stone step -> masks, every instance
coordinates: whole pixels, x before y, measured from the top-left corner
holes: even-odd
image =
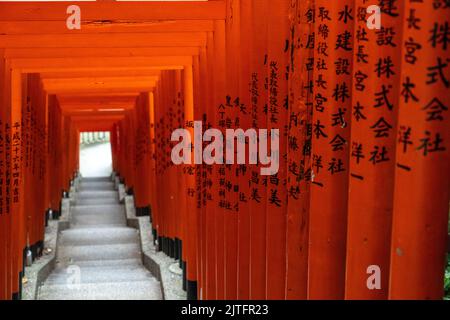
[[[60,245],[70,245],[74,246],[81,245],[91,245],[114,244],[138,243],[138,234],[137,230],[125,227],[107,227],[105,228],[99,228],[69,229],[62,232],[60,239]]]
[[[111,177],[107,176],[108,177],[92,177],[84,178],[80,181],[85,182],[112,182]]]
[[[118,200],[118,192],[116,191],[101,190],[99,191],[81,191],[77,193],[77,199],[92,199],[109,198],[113,198]]]
[[[140,246],[136,243],[129,244],[105,245],[94,245],[72,246],[59,246],[58,251],[58,260],[62,263],[71,264],[75,264],[79,261],[100,260],[134,259],[140,258]]]
[[[139,258],[123,259],[110,259],[95,260],[77,261],[77,265],[81,268],[103,268],[106,270],[109,268],[113,268],[118,267],[127,266],[131,267],[138,266],[142,267],[142,263],[140,257]],[[55,271],[62,269],[64,269],[69,265],[62,263],[60,260],[56,265]]]
[[[118,204],[119,202],[119,198],[118,196],[113,198],[111,197],[105,197],[96,199],[94,198],[76,198],[75,202],[75,206],[90,206],[107,205],[111,205]]]
[[[125,212],[124,206],[120,205],[99,205],[97,206],[74,206],[72,210],[71,222],[74,227],[85,225],[91,226],[108,225],[126,225],[126,221]]]
[[[76,216],[89,215],[103,214],[110,215],[117,215],[121,214],[125,216],[125,206],[120,204],[106,204],[104,205],[77,205],[72,207],[71,210],[71,215],[72,217]]]
[[[90,191],[88,190],[96,191],[105,190],[103,191],[110,190],[115,190],[115,186],[114,182],[110,181],[106,182],[89,182],[81,181],[78,188],[79,191]]]
[[[143,281],[115,282],[107,283],[91,283],[76,285],[61,284],[45,285],[40,288],[39,293],[40,300],[161,300],[162,298],[159,282],[155,279]]]
[[[103,283],[139,281],[151,280],[153,277],[148,271],[142,268],[142,266],[124,266],[104,268],[97,267],[93,268],[79,267],[74,265],[67,268],[55,270],[46,281],[46,285],[59,284],[67,284],[73,282],[74,276],[79,275],[80,283]]]

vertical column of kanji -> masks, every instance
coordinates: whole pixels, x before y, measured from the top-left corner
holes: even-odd
[[[148,122],[148,134],[149,136],[147,149],[148,147],[148,170],[149,188],[148,192],[150,209],[150,219],[152,224],[153,236],[156,237],[156,228],[155,212],[157,211],[156,202],[157,190],[155,182],[155,172],[156,168],[155,157],[155,120],[154,116],[155,102],[155,96],[154,91],[157,89],[153,89],[153,91],[148,94],[147,110]]]
[[[202,238],[200,241],[202,244],[202,272],[203,290],[199,294],[200,299],[205,300],[211,289],[210,283],[211,285],[209,270],[211,270],[208,252],[209,246],[208,242],[210,230],[209,229],[210,216],[215,214],[210,211],[213,207],[211,190],[212,182],[212,174],[213,166],[203,161],[202,168],[202,214]],[[200,104],[201,110],[201,117],[205,131],[213,126],[212,119],[214,119],[212,112],[215,109],[210,109],[211,84],[208,73],[208,64],[207,49],[203,46],[200,51],[199,60],[199,65],[200,71],[199,78],[200,82],[199,83],[200,87],[199,92],[201,96]],[[203,140],[203,149],[207,143]]]
[[[170,84],[169,77],[170,71],[165,71],[162,76],[162,83],[163,109],[162,135],[162,146],[163,172],[165,177],[170,174],[171,162],[167,151],[170,149],[170,145],[168,137],[170,136]],[[169,255],[169,244],[171,229],[171,216],[173,208],[173,202],[171,198],[170,188],[171,182],[169,179],[164,179],[162,184],[164,192],[164,200],[163,205],[164,227],[163,250],[166,255]]]
[[[178,165],[175,168],[176,194],[177,194],[176,211],[176,226],[174,243],[175,245],[174,259],[179,259],[181,265],[182,258],[181,257],[181,239],[183,238],[183,234],[186,211],[186,205],[185,188],[183,176],[183,167]],[[174,111],[175,115],[174,124],[174,129],[184,128],[184,112],[182,92],[183,83],[182,70],[175,70],[175,92]]]
[[[47,116],[46,103],[46,97],[47,95],[43,87],[42,81],[40,79],[39,84],[38,108],[39,128],[39,159],[38,182],[39,187],[36,190],[36,195],[39,201],[39,208],[36,213],[38,217],[37,222],[38,227],[36,228],[37,232],[35,236],[38,240],[39,246],[42,250],[44,246],[45,221],[47,206],[47,194],[46,181],[47,169],[46,165],[47,151],[46,147],[47,143],[47,135],[46,120]]]
[[[225,262],[225,299],[233,300],[237,299],[238,283],[238,215],[240,214],[238,197],[239,191],[238,168],[236,164],[235,148],[231,149],[232,145],[236,146],[236,138],[229,142],[225,142],[226,149],[225,190],[225,201],[223,205],[225,209],[224,226]],[[236,103],[239,103],[239,84],[241,80],[239,79],[240,61],[240,0],[228,0],[226,10],[226,94],[225,113],[226,117],[225,122],[225,131],[239,128],[239,113],[236,107]]]
[[[205,269],[206,277],[205,290],[201,299],[210,300],[216,299],[217,282],[216,277],[216,252],[215,236],[217,208],[218,190],[218,174],[217,162],[212,165],[206,165],[205,192],[206,203],[205,226],[205,253],[206,265]],[[213,68],[214,70],[214,37],[213,32],[207,32],[207,43],[206,47],[202,53],[202,74],[201,78],[205,78],[204,83],[206,87],[204,91],[205,96],[203,109],[207,117],[207,126],[216,128],[216,107],[214,101],[214,92],[215,88]]]
[[[45,227],[48,223],[49,214],[51,198],[50,187],[50,175],[51,177],[50,171],[51,158],[50,145],[50,141],[51,132],[49,122],[49,97],[44,90],[42,93],[43,104],[44,130],[44,143],[43,148],[44,164],[44,194],[43,198],[45,211],[45,224],[43,227],[45,233]],[[42,87],[42,81],[41,84]]]
[[[186,208],[188,208],[187,213],[187,219],[186,246],[186,277],[187,281],[186,286],[188,299],[193,300],[197,299],[197,277],[196,244],[198,210],[196,210],[196,196],[195,165],[185,165],[186,172],[185,179],[186,179],[187,195],[187,199]],[[194,94],[193,96],[194,84],[193,69],[192,65],[186,65],[184,68],[184,102],[185,118],[186,122],[193,123],[195,119],[194,114]],[[189,126],[188,130],[191,136],[195,140],[193,127]],[[193,153],[191,159],[194,159]],[[192,147],[192,154],[194,151]]]
[[[261,165],[259,164],[251,168],[248,178],[250,188],[248,198],[250,205],[249,211],[250,219],[249,241],[250,245],[249,295],[249,299],[266,299],[266,202],[267,188],[265,183],[266,179],[260,173]],[[265,85],[267,74],[266,60],[267,56],[267,20],[266,18],[269,14],[269,2],[266,0],[253,0],[251,3],[251,16],[246,18],[250,20],[252,31],[253,29],[251,44],[251,60],[248,62],[251,69],[249,84],[250,95],[248,103],[251,120],[251,126],[255,129],[267,129],[267,91]]]
[[[152,190],[151,165],[151,143],[150,120],[150,98],[151,92],[147,92],[141,95],[142,101],[142,121],[143,125],[142,134],[143,151],[144,155],[142,160],[143,162],[143,175],[145,178],[143,182],[144,194],[144,199],[145,213],[143,214],[150,216],[151,214],[151,194]]]
[[[270,132],[267,140],[271,141],[269,150],[272,161],[267,178],[268,189],[267,208],[267,223],[268,227],[266,236],[267,250],[266,260],[267,274],[266,287],[268,299],[284,299],[286,294],[286,242],[287,198],[286,182],[287,176],[287,143],[288,101],[288,81],[289,49],[288,43],[289,35],[289,21],[288,17],[290,1],[282,0],[270,6],[270,10],[268,18],[268,54],[267,58],[268,80],[268,128]],[[278,140],[279,144],[277,150],[274,140]]]
[[[142,132],[143,125],[142,121],[144,117],[143,118],[142,111],[142,98],[139,94],[136,99],[135,106],[132,112],[132,119],[135,126],[134,130],[135,136],[134,153],[135,151],[135,163],[134,174],[139,177],[144,177],[145,175],[142,158],[143,156],[143,130]],[[144,198],[143,181],[144,179],[136,179],[135,183],[134,194],[134,198],[136,211],[136,215],[141,216],[144,208]]]
[[[11,107],[9,119],[10,123],[9,134],[11,147],[10,154],[10,196],[11,228],[12,274],[12,287],[14,299],[19,299],[19,292],[20,272],[22,264],[22,232],[23,226],[21,198],[22,189],[21,154],[21,126],[22,120],[21,116],[22,112],[22,73],[18,70],[13,70],[11,74]]]
[[[200,293],[203,288],[203,270],[205,261],[203,254],[203,241],[204,229],[203,225],[205,213],[203,186],[205,167],[202,161],[197,161],[195,168],[195,182],[196,198],[197,220],[197,233],[194,237],[196,251],[197,279],[197,287],[196,298],[201,298]],[[194,88],[193,92],[194,96],[194,117],[195,121],[202,120],[202,130],[205,125],[205,115],[203,112],[203,97],[200,91],[201,86],[200,69],[200,57],[196,55],[192,57],[192,69],[194,80]],[[203,147],[203,132],[199,131],[199,132],[194,131],[194,141],[197,142],[196,146]],[[201,144],[197,143],[201,141]]]
[[[165,254],[167,254],[167,246],[168,226],[169,220],[168,211],[170,207],[170,202],[169,195],[167,191],[168,187],[168,183],[167,179],[162,179],[167,175],[168,163],[167,153],[168,147],[168,140],[167,136],[169,132],[167,129],[167,122],[168,118],[167,115],[168,101],[167,97],[168,93],[167,80],[167,71],[163,71],[161,77],[161,98],[162,104],[160,121],[161,143],[161,188],[164,192],[161,203],[162,227],[163,232],[162,235],[162,249]]]
[[[169,192],[170,210],[169,214],[170,219],[169,226],[170,233],[168,239],[168,252],[170,257],[175,258],[175,245],[176,229],[178,210],[177,211],[178,197],[177,174],[177,168],[171,160],[170,154],[171,146],[172,145],[168,144],[167,159],[169,173],[167,179],[169,183]],[[176,84],[175,71],[171,70],[168,74],[169,87],[168,94],[168,133],[167,138],[169,139],[172,133],[176,128]]]
[[[36,256],[37,233],[36,231],[37,227],[36,218],[37,204],[34,202],[38,199],[35,195],[36,191],[36,180],[31,166],[32,162],[33,139],[32,122],[35,105],[37,104],[38,82],[35,74],[28,76],[28,85],[27,90],[23,90],[23,98],[22,113],[23,117],[22,128],[22,143],[23,159],[24,193],[26,195],[27,199],[24,204],[24,210],[29,216],[26,222],[28,232],[27,241],[27,245],[31,250],[34,259]]]
[[[38,208],[37,199],[35,195],[36,185],[36,179],[31,166],[31,160],[32,156],[31,152],[35,137],[34,136],[32,131],[31,122],[36,113],[35,108],[37,103],[38,83],[35,75],[28,75],[23,77],[22,89],[22,137],[21,141],[22,155],[22,171],[24,183],[24,189],[23,191],[27,199],[23,204],[23,212],[28,214],[24,221],[26,232],[24,242],[26,242],[26,246],[31,249],[32,255],[34,252],[34,259],[37,255],[35,250],[37,242],[36,235],[37,234],[36,230],[37,226],[36,219],[37,217],[36,212]],[[24,257],[25,252],[21,253]],[[23,80],[27,78],[27,82]],[[35,121],[37,126],[37,118]]]
[[[449,1],[406,1],[404,10],[403,41],[402,46],[401,93],[399,111],[394,203],[389,298],[394,299],[442,299],[444,270],[447,245],[447,226],[449,207],[449,197],[448,178],[449,172],[448,149],[448,119],[448,96],[450,84],[450,60],[448,52],[450,39],[450,31],[448,22],[450,7]]]
[[[4,105],[2,109],[4,117],[3,123],[4,135],[4,205],[6,246],[5,251],[6,295],[6,299],[11,299],[13,291],[12,286],[12,248],[11,235],[13,232],[12,227],[11,196],[11,168],[10,164],[11,160],[11,124],[10,120],[11,114],[11,72],[10,63],[6,58],[4,61],[4,88],[3,92],[4,96]]]
[[[161,189],[160,209],[161,217],[160,223],[161,231],[161,249],[166,253],[167,222],[167,200],[166,185],[167,181],[163,178],[166,173],[166,160],[165,156],[166,148],[165,133],[166,135],[165,122],[165,115],[167,111],[166,108],[167,107],[166,102],[166,73],[165,71],[161,73],[161,86],[159,91],[161,104],[158,109],[158,119],[159,151],[159,185]]]
[[[197,232],[195,245],[196,249],[197,271],[197,298],[202,299],[201,295],[205,290],[204,286],[206,281],[205,276],[207,275],[204,271],[206,267],[205,252],[206,247],[205,240],[205,230],[204,225],[206,217],[206,209],[204,191],[204,184],[206,171],[204,162],[200,161],[195,167],[196,193],[196,206],[198,214],[197,223]],[[200,56],[196,54],[193,58],[193,71],[194,85],[193,89],[194,99],[194,119],[197,121],[202,120],[202,129],[206,131],[207,122],[206,115],[204,112],[204,96],[201,91],[205,90],[204,78],[202,78],[200,67]],[[203,133],[201,132],[195,135],[194,140],[202,142],[202,149],[203,147]]]
[[[215,250],[216,293],[215,298],[219,300],[225,298],[225,238],[224,219],[226,210],[223,205],[225,201],[225,166],[222,164],[216,164],[214,170],[214,178],[217,183],[215,198],[215,238],[214,242]],[[226,94],[226,66],[225,21],[221,20],[214,21],[214,64],[213,68],[214,86],[213,108],[215,108],[215,117],[214,122],[218,129],[224,133],[224,128],[225,117],[223,100]],[[222,150],[222,157],[224,155]]]
[[[368,26],[367,1],[357,0],[355,6],[355,33],[353,77],[352,110],[349,177],[348,224],[346,274],[346,299],[386,299],[389,274],[389,258],[393,197],[395,158],[395,141],[397,117],[397,103],[399,91],[401,28],[402,1],[386,1],[380,2],[382,14],[382,24],[379,30],[370,30]],[[371,283],[369,276],[375,272],[373,280],[381,276],[381,283]],[[341,96],[345,94],[344,88],[338,88],[337,94]]]
[[[5,67],[4,50],[0,48],[0,300],[10,299],[7,293],[7,257],[6,253],[7,243],[7,221],[6,216],[5,187],[5,173],[6,169],[5,154],[6,150],[4,128],[6,116],[5,82],[6,74]]]
[[[239,11],[240,21],[239,26],[240,30],[239,63],[239,86],[238,95],[236,99],[236,127],[244,130],[247,134],[242,138],[238,138],[238,143],[244,143],[245,147],[245,154],[242,158],[243,162],[237,161],[236,173],[238,189],[238,228],[237,232],[238,242],[238,249],[237,298],[240,300],[248,300],[250,297],[250,265],[251,261],[250,240],[250,198],[251,198],[249,182],[254,163],[249,159],[257,159],[257,154],[250,154],[257,151],[251,148],[257,144],[257,133],[252,126],[253,123],[249,108],[251,97],[249,87],[251,80],[251,65],[252,59],[251,52],[253,37],[252,8],[252,0],[241,0]]]
[[[161,133],[161,126],[160,119],[161,121],[162,100],[161,93],[163,72],[162,71],[160,82],[159,80],[157,86],[155,89],[155,107],[154,111],[155,123],[154,129],[155,133],[155,183],[158,187],[158,191],[156,200],[155,223],[155,227],[158,234],[158,251],[161,251],[162,247],[162,238],[164,233],[163,226],[163,209],[162,202],[163,196],[162,192],[163,192],[161,183],[162,169],[162,163],[161,156],[162,152]]]
[[[346,248],[348,172],[349,154],[348,141],[350,137],[350,128],[349,124],[351,112],[352,63],[354,16],[353,0],[347,0],[336,2],[317,0],[315,12],[315,30],[316,48],[314,56],[315,63],[313,120],[312,165],[313,179],[311,189],[311,199],[309,233],[310,246],[309,251],[309,276],[308,299],[343,299],[345,286],[345,266]]]
[[[47,176],[48,200],[49,210],[54,210],[54,194],[56,174],[55,173],[55,127],[56,126],[55,119],[55,95],[50,95],[47,102],[47,106],[48,114],[47,112],[48,120],[48,144],[47,148],[48,160],[48,166],[47,164],[48,172]]]
[[[290,12],[291,34],[289,45],[290,62],[289,67],[289,112],[288,161],[288,177],[287,186],[288,190],[287,225],[287,276],[286,299],[306,299],[307,295],[308,265],[308,237],[309,207],[311,172],[310,170],[312,109],[314,56],[314,10],[313,1],[296,1],[291,4]]]

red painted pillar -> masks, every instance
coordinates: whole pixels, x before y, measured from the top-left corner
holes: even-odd
[[[311,138],[313,93],[311,84],[313,80],[314,59],[314,47],[313,36],[314,28],[313,1],[295,1],[290,9],[291,34],[288,47],[290,60],[289,69],[289,118],[287,122],[289,130],[288,143],[288,173],[287,188],[288,196],[287,219],[287,254],[286,299],[306,299],[307,295],[308,269],[308,239],[310,187],[311,177],[310,163],[311,153]]]
[[[367,21],[369,16],[366,12],[367,2],[363,0],[356,0],[354,16],[355,22],[352,109],[349,174],[348,223],[346,272],[346,287],[345,298],[350,299],[386,299],[389,279],[389,263],[396,151],[396,131],[399,94],[401,90],[399,85],[402,11],[403,2],[397,2],[392,6],[386,2],[382,9],[382,24],[380,30],[368,30]],[[367,283],[376,268],[382,286],[375,288]],[[340,86],[338,93],[341,97],[348,91]]]
[[[315,20],[316,49],[314,54],[315,68],[314,83],[312,159],[312,176],[309,233],[310,246],[309,251],[309,274],[308,299],[344,299],[345,277],[348,177],[350,126],[352,103],[351,96],[353,53],[353,35],[355,11],[351,0],[333,2],[316,0]]]
[[[443,280],[446,261],[448,230],[449,194],[448,182],[449,172],[449,110],[450,67],[448,35],[449,6],[442,1],[406,1],[404,10],[403,37],[401,48],[401,78],[397,143],[397,154],[395,174],[394,205],[392,235],[389,299],[443,299]]]
[[[268,88],[267,124],[268,130],[279,129],[279,149],[276,161],[278,161],[278,173],[261,178],[267,179],[267,225],[266,242],[267,246],[266,265],[267,277],[266,281],[267,299],[284,299],[286,295],[286,262],[287,250],[286,243],[287,201],[287,191],[285,186],[287,179],[287,131],[286,124],[288,120],[288,75],[289,55],[286,46],[290,32],[288,17],[290,1],[282,0],[269,6],[268,26],[267,71],[268,80],[267,84]]]

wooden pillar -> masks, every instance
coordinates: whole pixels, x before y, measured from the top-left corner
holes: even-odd
[[[343,299],[345,286],[346,233],[347,225],[348,170],[349,156],[350,120],[352,105],[351,99],[354,15],[353,1],[349,0],[334,2],[316,0],[315,33],[316,37],[314,89],[312,159],[312,177],[310,219],[309,226],[309,276],[308,299]]]
[[[21,136],[21,132],[22,120],[21,116],[22,102],[22,76],[19,70],[13,70],[11,74],[11,107],[9,116],[7,121],[9,121],[6,134],[10,144],[9,157],[9,187],[6,193],[7,198],[9,194],[11,221],[11,231],[10,238],[11,244],[12,282],[12,298],[19,299],[19,290],[20,274],[22,267],[22,251],[23,253],[22,243],[24,228],[23,213],[21,199],[21,195],[23,190],[22,186]]]
[[[238,202],[239,200],[238,225],[238,249],[237,298],[240,300],[250,300],[250,265],[251,261],[250,234],[250,207],[250,200],[251,196],[250,191],[250,184],[245,181],[250,181],[252,172],[254,166],[249,164],[250,154],[250,149],[246,147],[245,164],[238,164],[237,171],[237,176],[239,183]],[[252,0],[240,0],[240,21],[239,25],[240,41],[240,54],[239,87],[236,109],[239,122],[235,126],[244,130],[252,129],[252,121],[250,112],[250,101],[251,97],[249,87],[249,83],[251,82],[252,44],[254,32],[253,33],[252,12]]]
[[[186,240],[186,257],[187,289],[188,299],[197,299],[197,272],[196,249],[197,222],[198,216],[198,210],[196,210],[195,195],[196,195],[195,174],[195,165],[186,165],[186,176],[185,174],[187,198],[186,207],[190,209],[187,212],[187,221]],[[184,98],[185,118],[186,122],[193,121],[195,120],[194,116],[193,75],[192,65],[186,65],[184,69]],[[194,137],[193,128],[188,128],[191,134],[191,137]]]
[[[9,299],[7,280],[8,275],[7,264],[7,254],[8,232],[6,204],[5,191],[6,193],[5,176],[6,167],[5,152],[5,135],[4,128],[6,120],[6,69],[4,55],[4,50],[0,48],[0,151],[1,149],[0,158],[0,300]]]
[[[353,83],[350,153],[348,212],[348,224],[345,298],[350,299],[386,299],[389,279],[389,264],[396,150],[395,144],[399,94],[401,90],[399,86],[401,35],[401,26],[403,7],[403,2],[397,2],[394,6],[386,5],[382,8],[382,25],[380,30],[369,30],[367,26],[366,1],[356,0],[354,18],[355,19]],[[380,276],[381,286],[373,287],[369,284],[371,276]],[[338,92],[341,96],[345,93],[342,87]]]
[[[224,225],[226,210],[223,205],[225,198],[225,188],[223,183],[225,179],[225,165],[216,165],[215,174],[215,178],[219,184],[216,191],[215,232],[215,244],[216,292],[216,299],[221,300],[225,299],[225,230]],[[224,128],[222,125],[225,115],[223,109],[224,103],[224,99],[226,95],[226,54],[225,21],[219,20],[214,22],[214,106],[216,110],[215,124],[224,132]]]
[[[449,7],[443,2],[419,1],[406,1],[403,16],[403,41],[400,45],[402,52],[401,76],[397,146],[397,155],[395,173],[394,205],[392,235],[389,299],[432,299],[441,300],[443,296],[443,281],[447,250],[449,199],[448,179],[449,175],[449,133],[448,97],[450,84],[450,64],[448,42],[448,27]]]
[[[238,228],[239,202],[238,196],[239,188],[239,183],[237,175],[237,170],[238,166],[235,162],[234,164],[226,164],[225,169],[225,189],[226,191],[225,200],[222,204],[225,209],[224,223],[225,275],[225,299],[229,300],[233,300],[237,299],[238,293]],[[234,104],[239,95],[240,47],[240,1],[226,0],[226,13],[227,17],[225,25],[226,29],[225,37],[226,43],[226,78],[225,117],[225,129],[236,129],[236,120],[240,115]],[[223,154],[226,158],[228,150]],[[236,158],[234,154],[232,156]]]
[[[308,268],[308,238],[311,172],[310,166],[312,130],[312,115],[313,93],[311,84],[313,80],[314,58],[314,43],[313,39],[314,25],[313,5],[312,1],[296,1],[291,7],[290,21],[291,25],[291,34],[288,47],[290,59],[289,70],[289,118],[287,122],[289,130],[288,143],[288,173],[287,188],[288,196],[287,219],[287,252],[286,299],[307,299]]]
[[[289,57],[286,45],[289,38],[289,26],[288,17],[290,1],[282,0],[269,6],[270,13],[268,17],[268,44],[267,55],[268,89],[267,124],[268,130],[279,129],[279,150],[277,155],[278,167],[277,173],[263,178],[267,180],[267,224],[266,243],[267,247],[266,264],[266,288],[267,299],[284,299],[286,295],[286,251],[287,193],[285,186],[287,179],[287,165],[286,161],[287,151],[287,132],[286,128],[288,108],[288,73]]]
[[[261,300],[266,298],[266,229],[267,187],[264,183],[265,177],[261,176],[261,164],[250,169],[250,176],[248,177],[250,188],[248,196],[248,200],[250,203],[249,213],[250,217],[250,225],[249,238],[250,245],[249,298],[254,299]],[[268,96],[266,87],[267,73],[266,63],[267,53],[267,35],[268,23],[266,18],[269,14],[269,2],[266,0],[254,0],[251,2],[252,10],[251,21],[254,32],[252,36],[251,49],[251,59],[250,63],[251,71],[249,82],[250,99],[248,103],[247,111],[251,114],[252,121],[251,126],[256,129],[267,129],[267,113],[264,111],[268,100]]]

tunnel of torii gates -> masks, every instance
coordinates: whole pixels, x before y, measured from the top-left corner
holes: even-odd
[[[18,298],[24,267],[23,251],[29,246],[37,256],[43,247],[46,212],[59,213],[63,194],[68,191],[78,171],[80,131],[110,131],[112,143],[113,167],[133,195],[138,214],[150,215],[159,250],[180,259],[185,272],[188,298],[205,299],[442,299],[449,203],[448,166],[449,9],[446,1],[382,1],[382,29],[368,30],[365,11],[371,1],[287,0],[229,0],[198,2],[76,2],[81,9],[81,30],[66,29],[67,3],[0,3],[0,136],[0,299]],[[260,165],[174,165],[171,160],[171,131],[183,127],[193,132],[193,121],[203,121],[203,128],[263,128],[280,130],[280,166],[277,175],[260,176]]]

